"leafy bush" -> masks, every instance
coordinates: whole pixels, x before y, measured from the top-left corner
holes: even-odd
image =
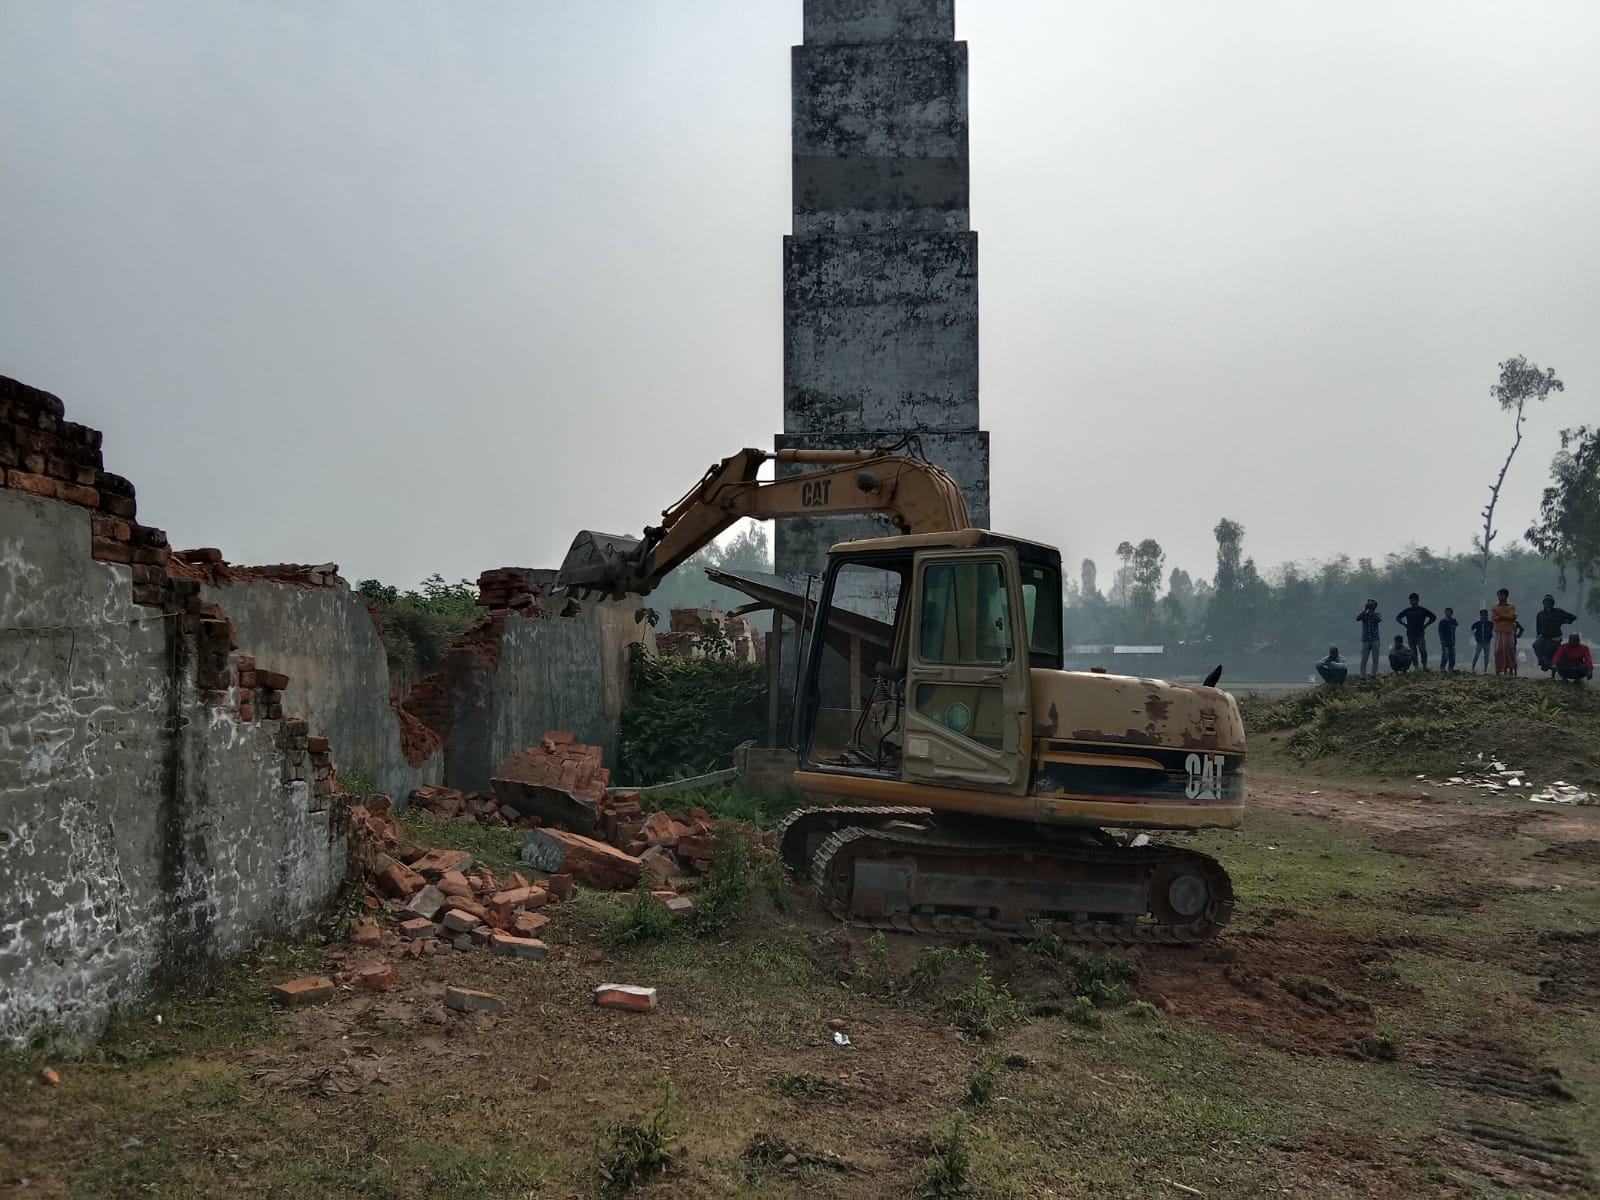
[[[969,986],[951,998],[949,1005],[958,1028],[971,1036],[983,1039],[992,1038],[1000,1024],[1016,1015],[1017,1005],[1005,985],[996,985],[987,971],[979,973]]]
[[[618,743],[619,777],[638,787],[711,772],[731,765],[733,750],[744,741],[761,739],[766,729],[766,665],[725,658],[657,658],[635,651],[630,664],[631,695],[622,712]]]
[[[437,572],[421,582],[420,589],[402,591],[373,579],[359,581],[356,589],[378,614],[391,675],[397,686],[435,671],[453,639],[472,625],[484,613],[477,605],[477,586],[465,580],[449,585]]]
[[[942,1137],[932,1139],[928,1157],[924,1161],[924,1174],[922,1184],[922,1195],[930,1200],[943,1200],[966,1193],[970,1166],[970,1152],[963,1137],[962,1124],[959,1116],[953,1123],[949,1133]]]
[[[1003,1060],[999,1054],[991,1051],[985,1053],[969,1077],[967,1089],[961,1101],[968,1108],[977,1108],[987,1104],[991,1097]]]
[[[638,944],[664,940],[679,932],[676,920],[666,907],[652,898],[647,886],[640,884],[626,904],[608,913],[604,931],[606,942],[615,945]]]
[[[716,936],[744,915],[754,881],[750,845],[738,829],[728,825],[720,825],[715,830],[711,865],[704,885],[696,895],[693,931],[698,936]]]
[[[1137,970],[1131,963],[1114,955],[1102,953],[1090,956],[1078,962],[1074,974],[1074,990],[1079,999],[1087,998],[1092,1004],[1111,1006],[1121,1005],[1127,998],[1130,984],[1137,977]]]
[[[595,1153],[600,1195],[611,1200],[619,1200],[635,1186],[661,1171],[678,1152],[679,1129],[671,1117],[674,1100],[669,1078],[662,1077],[662,1094],[648,1114],[620,1121],[604,1121],[597,1130]]]

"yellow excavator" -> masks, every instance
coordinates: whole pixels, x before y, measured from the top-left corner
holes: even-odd
[[[859,925],[912,932],[1038,934],[1114,944],[1197,941],[1212,937],[1232,915],[1232,882],[1216,859],[1133,831],[1235,828],[1243,813],[1245,737],[1236,701],[1216,686],[1220,667],[1201,685],[1063,669],[1061,555],[1054,547],[971,527],[962,493],[946,472],[919,458],[886,450],[744,450],[711,467],[701,481],[638,538],[580,532],[556,582],[572,595],[646,596],[665,575],[739,519],[879,513],[896,525],[899,535],[840,543],[829,551],[818,597],[801,612],[807,654],[799,669],[796,783],[803,791],[834,802],[792,812],[779,827],[779,853],[796,879],[810,879],[833,914]],[[757,476],[771,458],[794,467],[771,481]]]

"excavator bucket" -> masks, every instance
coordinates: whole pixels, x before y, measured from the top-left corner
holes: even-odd
[[[617,598],[637,589],[644,575],[644,565],[641,560],[642,539],[584,529],[577,535],[557,575],[556,587],[578,597],[596,594]]]

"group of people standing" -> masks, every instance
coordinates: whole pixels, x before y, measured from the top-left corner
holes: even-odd
[[[1409,595],[1409,606],[1395,616],[1406,632],[1395,635],[1387,653],[1392,672],[1407,673],[1413,666],[1429,669],[1428,629],[1437,625],[1440,671],[1455,672],[1458,622],[1451,607],[1445,607],[1442,620],[1421,604],[1418,593]],[[1593,679],[1592,654],[1575,631],[1562,642],[1562,628],[1578,618],[1555,606],[1554,596],[1546,595],[1536,616],[1533,648],[1540,670],[1574,683]],[[1506,588],[1498,590],[1496,605],[1479,611],[1479,619],[1469,627],[1476,645],[1469,670],[1476,672],[1480,658],[1486,674],[1492,665],[1496,674],[1518,674],[1518,642],[1525,632]],[[1379,671],[1383,622],[1376,600],[1369,599],[1356,618],[1361,630],[1360,677],[1375,677]],[[1338,647],[1331,646],[1327,657],[1316,664],[1317,673],[1328,683],[1342,683],[1348,675],[1348,664],[1340,657]]]

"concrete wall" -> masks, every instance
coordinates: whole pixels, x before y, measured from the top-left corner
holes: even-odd
[[[628,645],[643,640],[648,628],[632,618],[637,604],[626,601],[613,603],[587,602],[573,616],[507,614],[496,659],[461,677],[457,683],[444,750],[444,783],[465,790],[486,788],[503,758],[534,744],[549,730],[569,730],[580,741],[603,747],[607,764],[614,764],[617,734],[626,689]]]
[[[444,767],[437,753],[420,767],[409,764],[402,751],[399,726],[390,702],[391,683],[385,650],[366,606],[348,586],[311,587],[252,580],[204,587],[203,596],[220,604],[235,623],[239,653],[254,655],[258,667],[287,674],[291,680],[283,695],[284,708],[310,722],[311,733],[326,736],[332,744],[332,758],[346,771],[356,768],[371,775],[375,789],[401,802],[420,784],[441,782]]]
[[[134,568],[91,559],[91,513],[72,504],[0,488],[0,711],[0,1028],[0,1044],[19,1046],[48,1035],[80,1040],[97,1034],[116,1012],[169,989],[199,986],[219,962],[263,935],[291,931],[313,918],[334,893],[343,874],[347,848],[337,806],[317,802],[305,777],[304,751],[285,749],[283,722],[242,723],[195,687],[196,644],[179,613],[133,602]]]

